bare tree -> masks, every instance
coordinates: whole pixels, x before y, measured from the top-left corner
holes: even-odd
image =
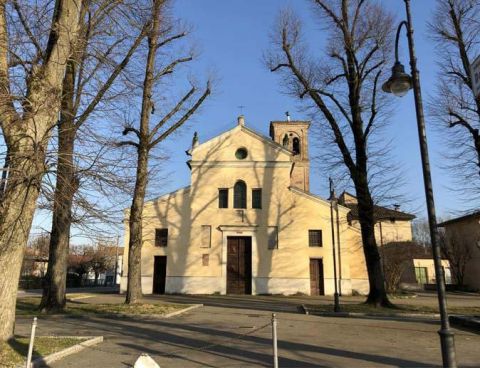
[[[8,2],[4,0],[0,2],[0,123],[7,148],[7,163],[8,177],[4,187],[0,205],[0,315],[0,340],[6,340],[12,336],[15,317],[15,307],[18,284],[22,260],[30,229],[41,182],[45,171],[45,152],[60,110],[62,83],[66,68],[77,34],[79,20],[82,4],[82,0],[59,0],[43,4],[44,12],[38,12],[37,3],[31,7],[28,16],[21,12],[17,1]],[[35,21],[39,26],[37,30],[33,30],[32,25]]]
[[[382,70],[391,48],[392,19],[379,4],[362,0],[350,1],[345,0],[339,1],[317,0],[312,2],[313,9],[325,31],[329,33],[327,50],[328,60],[318,60],[308,52],[301,30],[301,22],[291,12],[282,12],[273,40],[276,49],[267,56],[268,64],[272,72],[282,72],[287,92],[300,99],[308,100],[309,106],[321,121],[321,127],[332,135],[343,165],[347,170],[356,192],[363,245],[369,279],[370,290],[366,302],[376,306],[391,306],[385,290],[382,268],[374,234],[374,203],[371,190],[371,155],[375,148],[372,138],[382,125],[382,112],[386,105],[384,98],[379,93],[379,83]]]
[[[419,244],[420,244],[425,247],[431,247],[431,242],[429,224],[427,219],[423,218],[414,221],[412,225],[413,240]]]
[[[24,256],[21,273],[21,279],[29,276],[38,278],[45,276],[46,266],[44,262],[48,257],[48,253],[50,237],[49,233],[43,233],[36,236],[29,240]],[[36,285],[40,285],[40,282],[37,282]]]
[[[383,260],[383,264],[385,275],[386,288],[389,293],[394,293],[398,291],[403,274],[409,267],[413,265],[413,260],[416,258],[424,258],[429,255],[431,255],[431,249],[415,242],[392,242],[384,245],[381,249]]]
[[[131,10],[131,3],[105,0],[97,1],[86,1],[81,17],[81,23],[78,37],[73,54],[68,63],[62,86],[62,99],[60,117],[58,123],[58,160],[56,170],[55,190],[53,196],[53,207],[49,262],[40,308],[47,311],[64,309],[66,301],[66,292],[67,262],[72,222],[72,210],[74,198],[80,186],[80,174],[74,162],[77,135],[81,128],[100,104],[141,43],[146,33],[147,26],[141,24],[132,26],[124,31],[119,23],[134,23],[132,19],[126,18],[123,14]],[[133,37],[128,37],[127,31],[137,34]],[[109,96],[108,102],[112,104],[112,97]],[[97,176],[101,176],[96,165]]]
[[[115,253],[111,252],[116,248],[103,244],[98,244],[95,246],[85,247],[83,255],[86,262],[83,266],[90,272],[94,272],[94,285],[98,286],[99,275],[104,272],[115,269]]]
[[[473,59],[480,53],[480,0],[438,0],[433,22],[430,25],[430,32],[437,45],[436,46],[440,68],[437,91],[430,105],[430,111],[435,118],[443,140],[448,143],[448,150],[444,150],[446,158],[445,166],[451,170],[456,179],[456,188],[469,204],[475,203],[472,197],[479,201],[480,195],[480,96],[475,97],[473,90],[470,69]]]
[[[444,231],[439,231],[440,244],[441,246],[443,256],[448,260],[452,271],[453,277],[457,285],[461,288],[465,286],[464,283],[467,265],[473,257],[472,250],[467,241],[461,236],[455,236],[453,233],[451,237],[446,237],[445,230],[441,229]]]
[[[128,275],[126,303],[135,303],[142,297],[141,280],[141,250],[143,241],[142,226],[142,218],[145,196],[148,180],[149,169],[148,165],[152,150],[179,128],[195,113],[210,93],[210,87],[209,83],[200,95],[191,103],[198,88],[192,86],[190,90],[157,122],[150,126],[150,117],[155,111],[153,95],[155,85],[166,76],[172,76],[179,64],[188,62],[193,59],[191,55],[176,58],[159,67],[159,64],[166,59],[157,61],[157,56],[161,55],[162,47],[186,36],[185,32],[178,34],[171,34],[172,28],[166,15],[167,0],[152,0],[150,28],[148,32],[148,46],[142,95],[142,102],[139,127],[128,126],[123,130],[123,135],[133,134],[136,139],[119,142],[120,146],[132,146],[136,149],[137,157],[135,188],[129,215],[129,236]]]

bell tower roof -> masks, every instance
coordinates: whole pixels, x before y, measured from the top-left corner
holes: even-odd
[[[275,141],[276,141],[275,136],[275,131],[280,129],[283,130],[287,127],[291,127],[294,130],[301,127],[308,130],[310,126],[311,122],[310,121],[298,120],[286,120],[284,121],[276,120],[270,122],[270,127],[269,131],[270,133],[270,137]],[[281,142],[277,142],[280,143],[281,145]]]
[[[309,191],[309,166],[308,143],[308,132],[310,125],[310,121],[296,120],[291,120],[290,116],[287,112],[287,121],[270,121],[270,136],[273,141],[281,145],[293,153],[291,159],[294,163],[294,164],[291,176],[291,185],[305,191]]]

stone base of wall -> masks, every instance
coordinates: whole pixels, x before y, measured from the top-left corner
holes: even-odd
[[[221,293],[222,289],[222,277],[181,276],[171,276],[166,278],[166,285],[165,289],[166,293],[193,294],[210,294]]]
[[[351,279],[351,285],[352,293],[356,293],[362,295],[368,295],[369,291],[369,283],[368,279]]]
[[[220,277],[182,276],[169,276],[166,280],[166,293],[177,294],[225,294],[224,278]],[[252,295],[267,294],[288,295],[301,294],[310,295],[310,280],[307,278],[277,278],[257,277],[252,279]],[[341,279],[339,291],[342,295],[351,295],[353,291],[363,295],[368,293],[369,287],[368,280],[358,279]],[[151,294],[153,285],[153,276],[142,276],[142,292],[145,294]],[[334,295],[334,279],[326,278],[324,282],[325,295]],[[127,284],[127,277],[122,277],[120,283],[120,293],[126,292]]]
[[[305,278],[273,278],[257,277],[253,278],[252,287],[252,293],[257,295],[260,294],[279,294],[283,295],[304,294],[310,294],[310,280]]]

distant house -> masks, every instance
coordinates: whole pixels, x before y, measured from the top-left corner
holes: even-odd
[[[474,290],[480,290],[480,210],[475,212],[459,217],[444,222],[438,225],[445,229],[445,237],[446,245],[452,249],[452,255],[457,265],[451,265],[454,272],[462,272],[463,284],[468,288]],[[462,267],[463,264],[464,270],[455,270]]]
[[[375,228],[375,235],[377,243],[380,246],[392,242],[397,242],[412,241],[412,220],[416,218],[414,215],[400,211],[397,209],[392,209],[376,205],[374,206]],[[350,209],[350,211],[347,217],[350,225],[358,229],[360,229],[357,198],[353,195],[347,192],[344,192],[339,199],[340,204]]]
[[[25,253],[22,266],[21,275],[23,277],[31,276],[34,277],[44,277],[46,273],[48,264],[48,257],[36,249],[31,248],[27,246]]]

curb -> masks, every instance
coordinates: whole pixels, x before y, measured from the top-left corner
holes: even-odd
[[[48,364],[52,363],[65,357],[81,351],[86,347],[92,346],[104,341],[103,340],[103,336],[92,337],[90,336],[60,336],[63,338],[76,338],[80,339],[85,338],[89,339],[87,340],[75,345],[44,357],[39,357],[32,361],[32,368],[38,368],[48,366]]]
[[[324,317],[331,317],[354,318],[363,318],[392,319],[405,319],[426,320],[430,321],[435,320],[440,318],[440,314],[430,314],[408,313],[402,313],[380,314],[371,313],[351,312],[316,312],[308,309],[305,305],[301,305],[299,309],[302,310],[305,315],[312,315]]]
[[[99,313],[95,314],[89,314],[91,315],[95,315],[99,317],[114,318],[127,318],[140,320],[163,319],[172,317],[203,306],[203,304],[196,304],[164,315],[158,314],[126,314],[122,313],[118,314],[103,314]]]
[[[163,318],[168,318],[179,315],[184,313],[204,306],[203,304],[195,304],[186,308],[176,311],[169,313],[163,316]]]
[[[114,313],[96,313],[74,314],[60,314],[44,315],[40,315],[36,318],[49,319],[65,319],[63,318],[81,319],[89,317],[94,317],[112,319],[119,319],[126,318],[131,319],[142,320],[161,319],[168,318],[179,315],[188,311],[205,306],[202,304],[195,304],[188,307],[163,315],[159,314],[136,314]],[[32,316],[23,315],[19,315],[15,318],[22,319],[22,318],[31,320]]]
[[[449,322],[454,326],[458,328],[463,328],[470,331],[475,333],[480,334],[480,317],[474,316],[455,315],[451,315],[450,317],[449,315]]]

